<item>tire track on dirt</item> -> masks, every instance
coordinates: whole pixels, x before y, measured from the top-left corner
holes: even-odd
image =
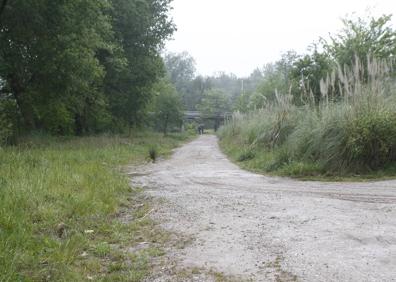
[[[187,269],[200,269],[179,281],[212,281],[215,273],[220,272],[237,280],[268,281],[396,281],[396,181],[388,181],[365,183],[340,183],[302,182],[289,179],[263,176],[245,171],[230,162],[220,151],[215,136],[201,136],[196,140],[176,150],[171,159],[133,169],[132,184],[144,187],[148,194],[161,201],[152,215],[165,229],[189,239],[189,243],[181,248],[168,248],[167,263],[172,262],[172,272],[164,264],[153,277],[151,281],[177,281],[177,272]]]

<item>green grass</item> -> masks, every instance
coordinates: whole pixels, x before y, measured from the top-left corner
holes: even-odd
[[[76,138],[29,138],[16,147],[0,148],[0,281],[84,281],[88,280],[101,281],[139,281],[149,272],[149,257],[163,254],[160,249],[152,249],[134,252],[127,252],[128,247],[132,247],[140,242],[160,242],[166,238],[147,217],[139,220],[150,210],[146,200],[140,198],[141,192],[137,189],[131,190],[128,177],[122,173],[122,166],[128,164],[138,164],[149,160],[149,149],[155,145],[159,155],[167,155],[174,148],[190,137],[186,135],[171,135],[164,138],[161,134],[149,133],[138,133],[129,138],[107,136]],[[122,220],[122,213],[132,214],[133,220]]]
[[[343,182],[347,181],[352,182],[360,182],[378,180],[387,180],[396,178],[396,164],[392,164],[387,166],[383,169],[375,171],[367,172],[360,174],[348,172],[342,173],[339,171],[334,172],[326,171],[320,166],[312,162],[302,161],[292,161],[286,164],[278,165],[277,163],[279,151],[260,149],[246,149],[247,146],[228,139],[222,139],[220,142],[220,146],[222,150],[234,163],[238,164],[242,168],[257,173],[265,174],[271,176],[277,176],[290,177],[301,180],[312,181],[320,181]],[[245,157],[249,155],[249,159]]]
[[[321,80],[321,100],[318,104],[312,97],[303,104],[296,103],[292,95],[277,95],[275,100],[269,101],[261,108],[245,114],[235,113],[219,133],[224,149],[234,160],[238,160],[245,168],[270,174],[297,177],[303,179],[332,180],[367,180],[392,178],[396,176],[396,79],[390,69],[391,61],[380,61],[373,59],[364,67],[357,62],[353,69],[339,67],[332,74],[333,79]],[[360,75],[369,69],[367,80]],[[302,92],[302,97],[307,94]]]

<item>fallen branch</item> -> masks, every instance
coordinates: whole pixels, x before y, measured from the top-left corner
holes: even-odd
[[[156,210],[154,209],[152,209],[142,217],[138,219],[140,221],[144,219],[154,211]]]

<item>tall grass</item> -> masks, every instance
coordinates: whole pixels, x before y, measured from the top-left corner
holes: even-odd
[[[262,109],[244,115],[236,113],[233,117],[221,131],[220,136],[224,144],[230,146],[239,146],[252,151],[264,151],[272,157],[260,164],[265,171],[272,171],[276,170],[288,174],[312,173],[319,174],[327,173],[332,174],[365,173],[376,170],[381,170],[396,161],[396,88],[391,61],[380,61],[369,57],[367,65],[363,65],[356,57],[353,68],[337,66],[334,72],[330,74],[320,82],[322,98],[319,104],[315,103],[309,90],[303,92],[304,98],[309,102],[302,106],[293,105],[289,95],[277,95],[277,101],[267,105]]]
[[[138,133],[132,138],[110,137],[94,137],[62,139],[37,137],[28,139],[16,147],[0,148],[0,281],[56,281],[117,280],[137,281],[141,279],[148,267],[144,255],[136,258],[136,254],[122,251],[122,247],[126,249],[139,240],[151,240],[143,235],[143,229],[152,228],[148,220],[121,224],[116,215],[122,210],[122,206],[134,206],[137,200],[136,193],[131,192],[128,177],[121,172],[121,165],[146,161],[149,149],[155,143],[160,154],[167,153],[187,137],[175,136],[164,137],[153,133]],[[133,216],[138,210],[127,211]]]

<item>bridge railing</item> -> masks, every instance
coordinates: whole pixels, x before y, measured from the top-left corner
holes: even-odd
[[[203,113],[198,111],[185,111],[184,114],[184,118],[189,119],[200,119],[198,118],[207,119],[224,119],[232,116],[232,113],[230,112],[222,112],[210,114]]]

